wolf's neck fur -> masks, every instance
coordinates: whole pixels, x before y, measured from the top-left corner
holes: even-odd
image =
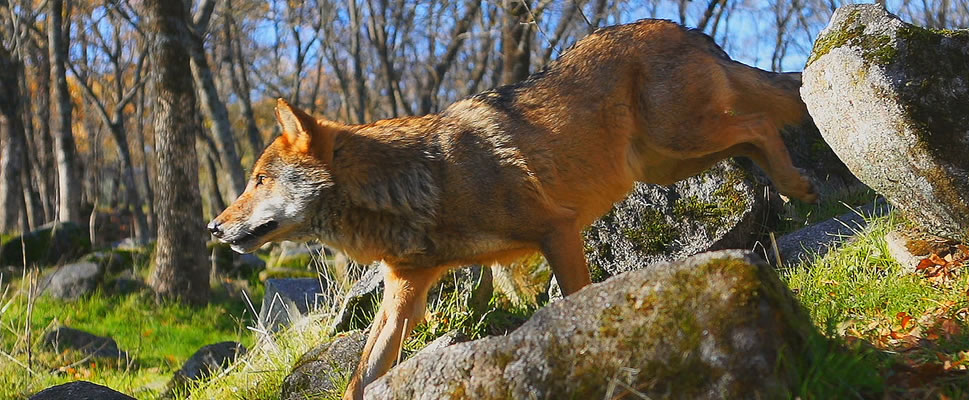
[[[330,199],[334,204],[320,204],[330,212],[316,225],[323,239],[346,249],[351,256],[361,262],[389,257],[398,257],[425,251],[429,243],[426,233],[433,221],[440,194],[438,179],[439,154],[431,136],[407,127],[407,118],[397,121],[383,121],[373,124],[354,126],[351,131],[338,137],[335,146],[332,169],[336,190],[336,198]],[[376,155],[379,159],[359,158],[363,154]]]

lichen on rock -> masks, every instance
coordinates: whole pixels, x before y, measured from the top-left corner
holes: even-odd
[[[749,173],[740,167],[736,161],[727,160],[700,174],[667,187],[657,185],[637,184],[631,194],[584,231],[585,252],[591,271],[603,270],[611,275],[644,267],[657,262],[676,260],[705,251],[735,247],[747,247],[755,237],[758,219],[767,207],[767,202],[758,196],[761,187]]]
[[[802,97],[826,141],[859,179],[883,195],[912,220],[938,235],[955,239],[969,239],[969,156],[969,68],[969,30],[932,30],[905,23],[878,5],[852,5],[839,8],[816,42],[812,55],[803,75]]]
[[[789,355],[802,354],[815,331],[809,318],[771,268],[754,254],[741,251],[722,251],[698,255],[683,261],[631,272],[588,287],[539,311],[524,325],[508,336],[490,337],[415,356],[367,387],[367,398],[457,399],[562,398],[613,398],[631,394],[623,388],[631,387],[651,398],[675,397],[680,398],[785,398],[796,391],[791,368],[806,368],[793,362],[809,362]]]

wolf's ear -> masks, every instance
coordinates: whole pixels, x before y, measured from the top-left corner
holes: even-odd
[[[334,139],[340,131],[340,124],[323,121],[323,124],[301,110],[289,104],[286,100],[279,97],[275,111],[277,120],[281,128],[284,139],[298,150],[305,152],[313,152],[323,160],[329,162],[332,158]]]
[[[301,110],[291,105],[282,98],[278,98],[275,112],[277,121],[281,128],[282,132],[287,138],[289,142],[294,143],[298,141],[299,136],[304,135],[310,135],[315,122],[311,117]]]

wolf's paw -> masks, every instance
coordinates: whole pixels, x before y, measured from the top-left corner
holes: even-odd
[[[819,196],[816,190],[815,186],[811,180],[803,175],[800,175],[798,184],[795,191],[791,194],[796,198],[806,203],[813,204],[819,204]]]

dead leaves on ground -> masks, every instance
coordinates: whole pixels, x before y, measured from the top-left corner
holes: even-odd
[[[952,282],[961,268],[965,267],[969,260],[969,246],[962,244],[955,246],[954,251],[948,253],[942,256],[936,253],[931,254],[920,261],[916,268],[916,272],[935,285],[946,285]]]

